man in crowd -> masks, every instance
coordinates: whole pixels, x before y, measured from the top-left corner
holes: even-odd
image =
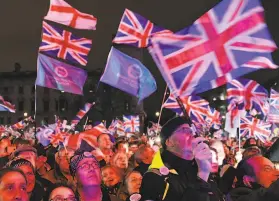
[[[161,138],[163,149],[162,153],[157,152],[147,173],[144,173],[142,185],[140,190],[141,200],[144,201],[151,200],[158,201],[162,200],[167,201],[193,201],[221,200],[213,194],[216,189],[211,189],[210,183],[207,183],[211,169],[211,158],[212,160],[211,152],[207,144],[203,142],[204,138],[194,138],[192,130],[183,117],[176,117],[167,122],[163,127],[161,133]]]
[[[231,191],[229,195],[229,200],[238,201],[272,201],[279,200],[279,179],[278,181],[279,175],[279,171],[275,169],[274,164],[268,159],[260,155],[254,155],[249,158],[241,162],[240,169],[243,171],[244,175],[241,179],[243,179],[245,186],[240,186]]]

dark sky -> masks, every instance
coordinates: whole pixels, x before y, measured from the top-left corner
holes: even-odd
[[[200,16],[220,1],[218,0],[67,0],[72,6],[83,12],[92,14],[98,18],[97,31],[88,31],[76,32],[93,39],[93,46],[90,55],[87,69],[91,70],[98,68],[103,68],[105,64],[107,56],[111,46],[112,35],[116,32],[120,20],[124,10],[126,8],[138,13],[155,23],[170,30],[177,31],[189,25]],[[24,70],[36,70],[36,60],[38,47],[41,39],[41,32],[42,20],[48,10],[49,4],[49,0],[2,0],[0,8],[0,22],[1,26],[0,33],[0,56],[1,60],[0,71],[12,71],[15,62],[19,62],[22,66]],[[279,0],[263,0],[264,6],[266,10],[266,14],[268,25],[275,40],[279,45],[279,11],[278,13],[279,4]],[[158,98],[164,89],[165,84],[163,84],[161,77],[156,75],[158,75],[158,71],[154,65],[151,58],[147,55],[144,62],[157,77],[159,84],[159,91],[157,92]],[[267,74],[266,78],[271,74]]]

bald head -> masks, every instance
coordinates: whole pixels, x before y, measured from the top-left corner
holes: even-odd
[[[267,188],[274,182],[279,178],[279,171],[275,169],[275,167],[273,163],[268,159],[260,155],[257,155],[247,159],[247,163],[251,168],[249,172],[248,171],[249,176],[253,176],[257,182],[259,184],[266,188]]]

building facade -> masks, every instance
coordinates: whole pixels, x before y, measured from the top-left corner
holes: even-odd
[[[81,124],[83,124],[88,117],[89,122],[106,120],[108,122],[117,117],[120,118],[124,115],[140,115],[142,123],[144,120],[145,114],[143,110],[143,103],[138,104],[137,98],[117,89],[102,83],[98,83],[103,70],[98,69],[94,71],[88,71],[88,77],[84,87],[84,95],[82,96],[65,92],[38,86],[35,86],[36,75],[36,71],[21,71],[20,66],[16,63],[14,72],[8,72],[0,73],[0,95],[2,95],[6,101],[10,102],[16,106],[16,113],[13,113],[0,111],[0,125],[11,125],[29,116],[35,116],[37,124],[48,123],[54,123],[54,116],[57,115],[61,118],[66,119],[70,121],[76,114],[81,107],[87,102],[94,102],[96,103],[88,113],[86,117],[82,120]],[[133,52],[128,54],[141,60],[141,52],[133,50]],[[124,52],[130,49],[125,47]]]

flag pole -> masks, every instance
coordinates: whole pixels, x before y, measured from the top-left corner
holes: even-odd
[[[163,106],[163,102],[164,103],[167,91],[168,88],[166,84],[166,86],[164,94],[162,101],[162,102],[161,106],[158,120],[157,125],[156,135],[157,133],[158,135],[159,126],[158,126],[160,122],[162,113]]]
[[[88,121],[88,114],[85,122],[85,123],[83,127],[83,131],[84,131]]]
[[[35,83],[35,98],[34,105],[35,103],[34,108],[35,106],[34,111],[34,115],[35,129],[35,136],[36,134],[37,125],[36,120],[37,106],[37,88]]]

